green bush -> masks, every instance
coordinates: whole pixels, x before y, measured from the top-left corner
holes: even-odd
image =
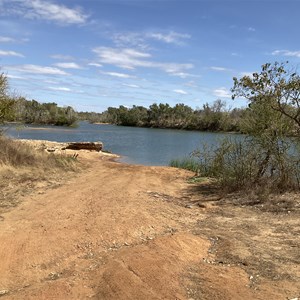
[[[300,189],[300,156],[292,140],[287,140],[277,141],[273,148],[269,147],[264,147],[255,139],[249,137],[241,140],[224,139],[219,146],[205,147],[193,153],[193,157],[198,158],[198,169],[201,176],[216,178],[222,187],[230,191],[246,189],[256,189],[260,187],[265,187],[273,191],[282,191]]]

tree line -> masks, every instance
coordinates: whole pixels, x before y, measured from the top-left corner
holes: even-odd
[[[13,97],[9,95],[7,77],[2,73],[0,76],[0,123],[5,122],[20,122],[28,124],[42,124],[65,125],[69,126],[74,124],[78,119],[77,114],[71,106],[63,107],[58,106],[55,102],[47,103],[40,103],[35,100],[28,100],[23,97]]]
[[[77,114],[74,109],[70,106],[62,107],[53,102],[49,103],[40,103],[35,100],[27,100],[23,97],[16,100],[14,104],[12,118],[13,121],[22,122],[29,124],[51,124],[61,126],[65,125],[69,126],[74,124],[77,120]]]
[[[191,130],[212,131],[241,131],[242,127],[241,123],[247,113],[247,109],[235,108],[231,110],[226,109],[226,102],[219,100],[217,100],[211,104],[205,103],[202,108],[194,109],[182,103],[174,105],[173,107],[168,104],[161,103],[159,104],[155,103],[146,108],[142,106],[133,106],[129,108],[122,105],[118,108],[110,107],[104,112],[99,114],[95,113],[82,112],[78,114],[79,118],[91,121],[92,122],[100,122],[126,126],[181,129]]]

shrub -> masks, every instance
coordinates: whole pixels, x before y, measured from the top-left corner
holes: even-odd
[[[221,187],[231,191],[246,189],[257,189],[264,187],[274,191],[282,191],[300,189],[300,158],[294,143],[290,140],[277,141],[273,148],[268,148],[264,147],[254,138],[247,137],[241,140],[224,139],[219,146],[205,147],[199,150],[193,152],[192,156],[197,158],[199,171],[201,176],[216,178],[221,186]]]

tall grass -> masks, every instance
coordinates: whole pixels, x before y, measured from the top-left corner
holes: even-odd
[[[68,178],[72,171],[78,170],[77,163],[73,158],[59,155],[49,154],[41,150],[39,151],[35,149],[31,146],[21,142],[10,139],[0,134],[0,212],[11,208],[17,205],[25,195],[29,194],[33,191],[42,189],[41,193],[47,188],[55,186]]]
[[[198,173],[200,166],[199,162],[194,158],[190,157],[186,157],[178,159],[173,159],[169,162],[169,166],[179,168],[184,169]]]
[[[0,134],[0,164],[12,166],[17,168],[20,167],[27,166],[39,168],[40,167],[45,169],[56,168],[65,168],[69,169],[73,167],[74,163],[72,158],[61,156],[57,156],[52,154],[48,154],[43,151],[37,151],[31,146],[21,142],[8,138],[2,134]]]

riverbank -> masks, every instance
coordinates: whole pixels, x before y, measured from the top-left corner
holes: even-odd
[[[196,184],[187,183],[193,173],[168,167],[150,167],[124,164],[110,160],[111,156],[93,153],[79,154],[78,160],[83,166],[78,174],[66,175],[62,183],[54,187],[36,189],[22,198],[19,205],[1,214],[0,231],[0,258],[1,262],[0,289],[3,299],[214,299],[218,300],[241,299],[291,299],[299,297],[300,284],[299,235],[299,206],[289,211],[276,212],[264,211],[262,207],[238,205],[239,198],[222,198],[218,190],[206,182]],[[299,201],[295,195],[294,202]]]

